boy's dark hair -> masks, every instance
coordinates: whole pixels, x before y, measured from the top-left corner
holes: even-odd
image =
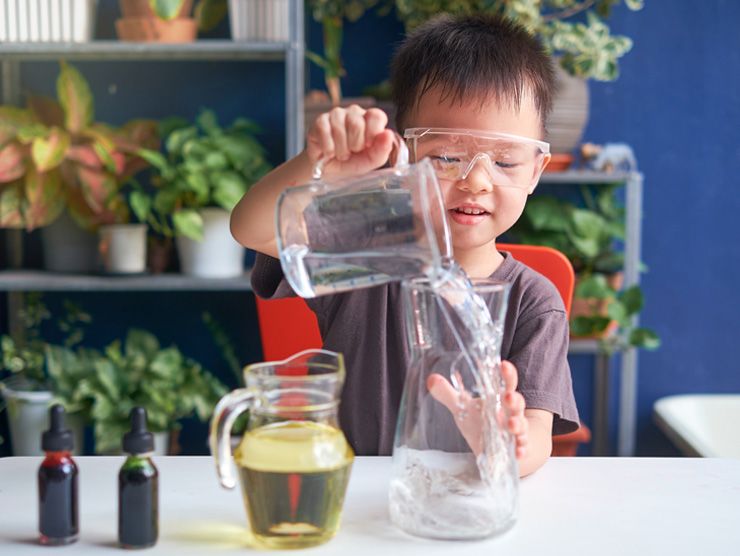
[[[482,102],[493,99],[500,103],[506,102],[518,108],[525,93],[531,93],[543,124],[551,110],[553,93],[555,87],[552,60],[536,39],[522,27],[504,17],[487,14],[479,14],[453,17],[444,13],[426,22],[410,33],[395,53],[391,66],[391,78],[393,99],[397,108],[396,121],[397,128],[402,131],[408,114],[431,88],[440,86],[443,99],[450,98],[452,102],[463,102],[470,98],[477,98]]]

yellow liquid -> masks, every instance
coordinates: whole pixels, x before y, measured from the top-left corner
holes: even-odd
[[[342,432],[336,428],[314,422],[286,421],[261,427],[247,433],[235,453],[235,459],[239,471],[246,508],[252,531],[258,543],[268,548],[301,548],[324,543],[334,536],[339,526],[341,511],[354,455]]]

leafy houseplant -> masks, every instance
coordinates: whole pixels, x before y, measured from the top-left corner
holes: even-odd
[[[235,120],[229,128],[225,129],[220,126],[214,113],[205,109],[193,124],[181,119],[174,119],[163,122],[162,133],[164,138],[165,154],[149,149],[141,149],[138,154],[152,164],[157,174],[152,180],[156,187],[148,220],[155,230],[167,236],[180,235],[196,240],[203,240],[203,219],[198,209],[215,206],[230,212],[252,184],[269,171],[271,167],[266,161],[264,149],[255,137],[258,127],[248,120],[242,118]],[[144,197],[133,196],[132,203],[143,214],[147,213],[149,208]]]
[[[158,143],[154,121],[134,120],[118,128],[94,121],[93,97],[87,82],[74,67],[62,62],[57,84],[57,100],[41,97],[30,97],[28,109],[0,106],[0,227],[24,228],[30,230],[50,224],[66,208],[79,225],[90,231],[104,224],[128,218],[127,206],[119,194],[120,186],[131,176],[146,166],[145,162],[134,153],[141,147],[157,148]]]
[[[601,344],[603,350],[610,352],[630,346],[652,349],[659,347],[660,339],[651,329],[633,327],[632,319],[643,307],[643,295],[638,285],[620,291],[621,286],[617,286],[608,278],[623,267],[623,254],[615,249],[615,243],[624,241],[624,210],[615,197],[617,185],[601,186],[596,194],[584,184],[581,188],[581,203],[577,204],[551,196],[540,195],[532,197],[528,202],[523,215],[509,233],[520,243],[550,246],[563,252],[571,261],[578,278],[574,301],[583,300],[590,310],[590,314],[575,316],[571,323],[571,333],[575,336],[588,336],[607,332],[612,322],[617,322],[619,333],[603,337]],[[605,315],[600,310],[601,305],[605,306]]]
[[[561,65],[570,75],[604,81],[610,81],[618,78],[618,59],[631,49],[633,43],[627,36],[613,36],[604,22],[610,15],[613,6],[624,3],[630,10],[641,10],[644,0],[565,0],[395,0],[396,11],[408,31],[441,12],[461,13],[486,12],[500,14],[510,18],[525,26],[540,39],[544,47],[559,58]]]
[[[163,348],[153,334],[143,330],[131,329],[123,343],[117,340],[108,345],[102,353],[90,350],[53,346],[48,351],[48,371],[58,385],[58,396],[63,403],[86,413],[94,427],[97,453],[105,453],[118,449],[123,434],[128,429],[130,410],[137,405],[147,409],[149,427],[154,432],[168,432],[176,428],[178,420],[194,414],[203,422],[209,418],[215,404],[226,391],[225,387],[197,362],[183,355],[176,346]]]
[[[0,388],[7,411],[14,455],[40,455],[38,439],[48,422],[48,407],[57,386],[47,372],[46,356],[49,345],[42,333],[42,325],[52,317],[37,292],[26,295],[23,311],[19,315],[24,327],[24,337],[15,339],[6,335],[0,336]],[[89,316],[70,303],[66,301],[64,314],[56,321],[57,329],[65,336],[64,345],[71,348],[82,340],[81,324],[89,322]],[[81,413],[75,408],[67,408],[71,414],[70,424],[76,432],[79,447],[81,436]]]
[[[195,8],[194,19],[190,17],[194,0],[118,0],[123,18],[116,20],[116,29],[119,37],[124,40],[151,42],[189,42],[195,40],[198,30],[205,31],[212,30],[227,13],[227,0],[198,0]]]
[[[322,24],[323,32],[323,56],[312,52],[307,52],[307,57],[324,70],[325,82],[333,106],[340,105],[342,97],[340,80],[346,73],[342,63],[341,52],[343,40],[343,26],[345,20],[353,22],[358,20],[367,10],[378,4],[379,0],[308,0],[314,20]]]

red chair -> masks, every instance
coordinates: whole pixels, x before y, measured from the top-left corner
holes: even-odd
[[[257,297],[257,308],[264,360],[275,361],[285,359],[302,350],[312,348],[320,348],[322,344],[316,317],[302,298],[288,298],[276,300],[264,300]],[[561,252],[549,247],[512,244],[498,244],[497,249],[511,253],[513,257],[548,278],[555,286],[562,297],[566,311],[569,315],[575,283],[575,276],[571,263]],[[553,455],[575,455],[578,443],[590,441],[590,431],[583,425],[576,431],[570,434],[553,437]]]

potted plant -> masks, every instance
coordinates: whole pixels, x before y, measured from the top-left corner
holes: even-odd
[[[4,15],[0,21],[0,42],[70,42],[79,43],[92,41],[96,16],[97,0],[77,0],[73,2],[54,2],[53,7],[47,3],[41,4],[37,3],[36,9],[28,5],[33,3],[28,0],[3,0],[2,9]]]
[[[149,430],[155,433],[155,453],[166,454],[169,434],[177,429],[179,419],[194,415],[202,421],[207,421],[220,397],[225,394],[226,388],[197,362],[185,356],[176,346],[162,347],[156,337],[148,331],[133,328],[129,331],[124,341],[115,340],[101,352],[79,348],[75,349],[62,346],[53,346],[49,349],[48,362],[49,373],[59,386],[57,398],[69,406],[82,411],[93,426],[96,453],[120,453],[121,439],[129,427],[129,413],[134,406],[141,406],[147,410]]]
[[[175,237],[183,273],[193,276],[226,278],[242,274],[244,250],[231,236],[229,222],[230,212],[251,185],[269,171],[264,149],[255,137],[259,129],[247,119],[237,119],[227,129],[221,128],[213,111],[204,110],[193,124],[184,120],[170,120],[163,123],[165,154],[147,149],[140,150],[139,154],[153,165],[157,174],[152,179],[156,187],[149,223],[156,232]]]
[[[51,318],[38,293],[30,293],[26,297],[23,310],[19,316],[25,327],[23,339],[15,339],[5,335],[0,336],[0,372],[3,376],[0,387],[8,418],[13,454],[18,456],[42,455],[40,440],[42,432],[48,428],[48,409],[54,398],[56,384],[46,371],[46,356],[49,345],[41,333],[42,324]],[[66,338],[63,345],[72,347],[82,339],[80,324],[89,322],[89,316],[71,303],[65,303],[65,314],[55,322],[59,330]],[[82,451],[82,420],[79,408],[68,407],[69,424],[75,435],[75,451]]]
[[[489,12],[504,15],[522,24],[538,37],[545,48],[557,58],[556,79],[559,90],[554,100],[554,105],[546,125],[552,153],[569,155],[580,141],[588,119],[588,88],[585,80],[590,78],[601,81],[612,81],[618,77],[618,59],[631,49],[633,43],[628,37],[611,35],[605,22],[615,5],[622,4],[620,0],[395,0],[396,12],[408,31],[441,12],[457,13]],[[643,6],[643,0],[623,0],[629,10],[640,10]]]
[[[321,23],[323,32],[323,55],[309,51],[305,54],[310,60],[323,69],[327,92],[319,91],[311,91],[306,97],[304,106],[305,116],[305,128],[308,129],[315,119],[322,113],[326,112],[335,106],[357,104],[363,107],[371,107],[375,105],[375,100],[371,97],[364,97],[343,99],[341,88],[341,79],[346,73],[342,62],[341,53],[343,41],[343,30],[345,21],[355,22],[364,14],[366,10],[378,4],[379,0],[309,0],[308,4],[314,20]]]
[[[212,29],[225,15],[227,8],[227,0],[200,0],[195,7],[194,16],[192,18],[194,0],[118,0],[122,17],[115,22],[116,30],[120,39],[126,41],[176,43],[191,42],[195,40],[199,30],[206,31]]]
[[[577,278],[571,317],[571,334],[575,337],[601,337],[601,348],[609,353],[630,346],[652,349],[659,347],[660,341],[656,333],[650,329],[634,327],[632,320],[643,307],[643,295],[638,285],[622,290],[623,254],[615,249],[615,244],[624,240],[624,210],[616,198],[615,192],[618,185],[600,186],[596,194],[588,186],[582,185],[580,189],[581,198],[578,204],[552,196],[536,195],[529,200],[522,216],[509,233],[520,243],[550,246],[563,252],[572,262]]]
[[[115,222],[122,204],[113,202],[121,185],[148,164],[135,153],[142,147],[157,148],[156,124],[148,120],[134,120],[118,128],[94,121],[93,97],[87,82],[73,66],[62,62],[57,84],[57,100],[43,97],[30,97],[27,108],[0,106],[0,227],[22,228],[28,231],[41,227],[46,269],[63,272],[88,272],[95,269],[97,244],[93,232],[102,224]]]

